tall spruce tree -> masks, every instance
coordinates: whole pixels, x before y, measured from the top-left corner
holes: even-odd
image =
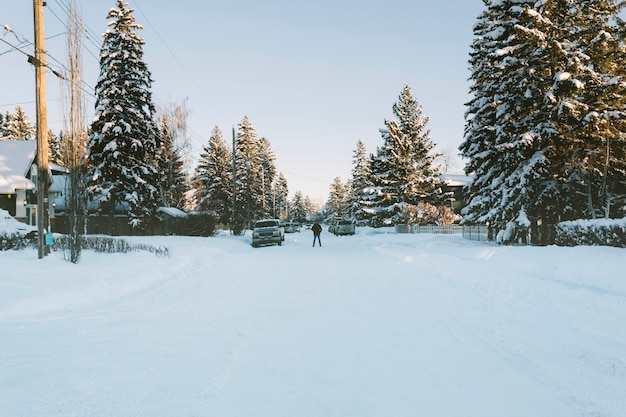
[[[468,161],[465,169],[468,174],[474,174],[474,179],[466,191],[469,203],[465,209],[463,222],[476,223],[493,222],[494,213],[489,210],[498,202],[498,197],[492,187],[503,182],[505,176],[498,165],[496,142],[497,131],[496,122],[498,115],[497,107],[502,103],[498,91],[504,77],[492,60],[501,51],[504,44],[513,34],[515,22],[506,16],[510,5],[492,6],[485,0],[486,10],[482,12],[474,26],[474,38],[469,62],[472,73],[470,92],[474,96],[467,105],[465,133],[465,140],[460,146],[461,153]]]
[[[5,118],[8,119],[8,110],[5,116],[3,116],[0,112],[0,140],[6,140],[7,133],[5,129]]]
[[[253,221],[265,215],[265,210],[269,208],[264,204],[264,196],[268,197],[264,188],[266,174],[271,176],[269,180],[271,185],[274,171],[273,165],[274,157],[266,139],[260,140],[254,127],[246,115],[240,124],[236,139],[235,160],[235,168],[236,172],[233,222],[232,229],[234,233],[238,234],[251,227]]]
[[[273,216],[271,217],[278,218],[288,218],[289,214],[289,202],[288,197],[289,191],[288,186],[288,182],[286,178],[283,173],[278,173],[273,185],[272,190],[272,194]]]
[[[61,148],[61,142],[63,139],[62,132],[57,136],[50,128],[47,133],[48,145],[48,162],[56,164],[62,166],[64,165],[61,155],[62,155]]]
[[[584,0],[571,3],[568,21],[573,45],[577,48],[576,60],[560,75],[566,82],[575,83],[576,88],[564,89],[562,112],[568,112],[573,122],[575,135],[568,135],[568,146],[572,154],[564,168],[572,193],[572,205],[580,218],[623,217],[626,209],[626,69],[625,26],[619,15],[624,6],[624,2],[612,0]],[[549,15],[559,13],[547,3],[544,7],[544,13]],[[571,103],[582,103],[577,107]]]
[[[220,128],[216,125],[213,130],[207,146],[205,146],[200,156],[200,160],[196,168],[193,182],[195,193],[195,198],[197,203],[196,210],[203,211],[210,211],[215,213],[222,224],[227,224],[231,221],[232,207],[232,153],[230,148],[222,136]]]
[[[161,197],[160,205],[167,207],[174,207],[180,209],[185,209],[187,205],[187,200],[186,196],[189,189],[188,179],[185,171],[182,148],[178,145],[176,123],[169,115],[165,114],[160,117],[161,145],[159,159],[159,169],[162,179],[160,183]]]
[[[156,211],[159,200],[159,182],[161,178],[158,168],[158,158],[161,139],[155,120],[155,109],[152,99],[151,87],[152,83],[151,75],[143,58],[143,39],[136,33],[143,28],[134,21],[133,12],[123,0],[117,0],[117,7],[110,10],[107,17],[110,29],[105,32],[100,55],[100,74],[96,88],[95,118],[92,123],[88,143],[89,183],[88,192],[92,200],[98,204],[100,211],[111,216],[119,207],[129,214],[129,222],[134,228],[142,227]]]
[[[318,207],[316,206],[308,195],[305,195],[303,200],[303,204],[305,212],[305,219],[300,220],[298,221],[303,221],[303,222],[313,217],[318,209]]]
[[[294,195],[289,208],[289,219],[296,222],[301,223],[306,222],[307,212],[306,201],[301,191],[297,191]]]
[[[275,159],[275,155],[271,147],[270,141],[267,138],[263,137],[259,141],[259,165],[258,170],[260,182],[260,192],[257,198],[257,206],[258,208],[255,217],[260,218],[273,217],[274,209],[274,203],[272,187],[273,182],[276,175]]]
[[[546,100],[555,70],[555,59],[560,60],[560,51],[551,49],[554,44],[545,32],[551,24],[533,9],[534,1],[506,1],[489,4],[475,28],[475,37],[471,59],[474,98],[468,105],[465,141],[459,148],[469,161],[465,172],[474,172],[475,180],[468,189],[470,201],[465,213],[464,223],[488,222],[501,232],[501,239],[507,241],[525,233],[531,225],[528,216],[537,217],[539,211],[544,210],[548,199],[558,200],[558,196],[546,192],[549,188],[541,185],[549,178],[547,154],[556,129],[550,119],[550,102]]]
[[[370,159],[366,153],[366,149],[362,141],[358,140],[353,154],[352,163],[353,165],[350,192],[347,213],[349,217],[355,220],[360,224],[368,217],[362,212],[365,205],[365,197],[369,188],[372,184],[371,182]]]
[[[347,209],[348,194],[346,184],[343,183],[340,177],[335,177],[330,187],[328,200],[326,204],[327,217],[334,218],[342,218]]]
[[[506,244],[526,235],[529,228],[541,221],[552,222],[581,216],[581,187],[589,193],[593,179],[600,184],[602,175],[593,175],[601,164],[586,170],[598,149],[609,149],[607,137],[621,138],[620,122],[613,123],[613,135],[607,135],[610,129],[599,128],[593,121],[600,121],[606,126],[608,120],[622,119],[620,106],[624,101],[616,91],[624,90],[617,71],[602,71],[607,55],[612,62],[621,54],[618,42],[614,43],[610,55],[605,48],[594,56],[592,49],[608,38],[616,39],[603,23],[611,16],[615,19],[615,2],[560,0],[542,2],[505,0],[498,2],[485,1],[486,9],[479,18],[474,31],[475,37],[470,57],[473,100],[469,101],[466,116],[465,142],[459,147],[467,160],[466,173],[474,173],[474,180],[468,188],[470,202],[465,211],[464,223],[490,222],[498,232],[498,240]],[[599,113],[610,102],[617,104],[607,113]],[[596,18],[580,18],[588,13]],[[619,156],[612,166],[618,167]]]
[[[370,224],[375,227],[393,224],[396,216],[400,214],[405,204],[416,204],[420,201],[438,203],[442,197],[442,184],[438,170],[433,164],[438,155],[431,152],[436,144],[430,139],[430,132],[426,127],[429,118],[422,114],[422,108],[412,96],[410,88],[407,84],[392,108],[396,119],[384,121],[387,128],[381,129],[383,144],[372,158],[370,167],[372,187],[367,191],[364,200],[369,206],[364,211],[371,214]]]

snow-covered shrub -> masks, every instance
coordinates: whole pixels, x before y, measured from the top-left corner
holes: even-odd
[[[154,254],[158,257],[169,257],[169,250],[167,247],[150,245],[139,243],[131,243],[126,240],[120,238],[100,236],[81,236],[81,248],[95,251],[101,253],[127,253],[141,251],[146,251]],[[68,237],[65,235],[55,235],[55,239],[52,248],[54,250],[62,250],[67,247],[67,241]]]
[[[419,203],[416,205],[408,204],[404,205],[402,211],[394,218],[395,224],[418,225],[424,225],[428,224],[442,226],[449,226],[459,221],[461,217],[455,213],[451,208],[443,206],[438,207],[428,203]]]
[[[32,239],[29,238],[22,234],[16,233],[7,234],[5,233],[0,233],[0,251],[15,249],[22,249],[33,246]]]
[[[579,220],[557,223],[556,228],[555,244],[563,246],[592,245],[599,245],[621,247],[626,247],[626,219],[599,219],[595,220]]]

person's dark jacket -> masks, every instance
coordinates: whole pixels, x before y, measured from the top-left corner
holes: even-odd
[[[312,227],[311,229],[315,235],[317,235],[321,234],[322,230],[322,228],[320,224],[316,222]]]

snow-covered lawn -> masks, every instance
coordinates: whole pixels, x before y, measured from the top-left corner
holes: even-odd
[[[488,243],[467,241],[458,236],[408,235],[364,228],[345,238],[322,233],[323,247],[312,248],[311,231],[287,235],[285,245],[252,249],[249,236],[237,237],[224,234],[212,238],[154,237],[128,239],[169,247],[171,256],[163,259],[146,252],[128,254],[97,254],[86,250],[79,265],[68,264],[58,252],[38,261],[36,250],[0,252],[0,415],[4,417],[58,417],[195,416],[238,417],[397,417],[401,416],[448,417],[623,417],[626,412],[626,250],[607,247],[504,247]]]

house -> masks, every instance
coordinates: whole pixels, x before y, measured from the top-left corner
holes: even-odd
[[[441,175],[441,180],[444,182],[444,186],[442,190],[445,193],[452,193],[452,197],[449,202],[449,204],[456,214],[460,214],[462,209],[465,207],[466,203],[463,188],[469,184],[474,177],[463,174],[455,174],[445,173]]]
[[[37,167],[36,162],[37,144],[36,140],[0,140],[0,209],[4,210],[12,217],[19,221],[28,225],[37,225]],[[90,214],[86,225],[88,233],[120,235],[148,234],[157,234],[165,232],[169,234],[178,234],[183,233],[185,213],[179,210],[168,208],[162,208],[154,220],[149,222],[146,230],[133,230],[128,223],[126,203],[122,202],[118,204],[118,211],[114,217],[97,215],[97,208],[94,202],[89,202],[88,207]],[[69,179],[69,169],[52,163],[48,163],[48,175],[49,179],[47,205],[50,231],[62,233],[68,233],[69,224],[66,209],[66,189]]]
[[[10,215],[23,222],[30,224],[31,211],[27,209],[32,203],[32,196],[35,189],[35,184],[30,178],[30,170],[36,154],[37,142],[30,140],[2,140],[0,143],[0,208],[8,211]]]
[[[37,142],[33,140],[0,140],[0,208],[8,211],[11,216],[27,224],[37,225],[37,198],[36,194],[37,176],[36,154],[37,150]],[[50,218],[54,218],[56,204],[62,200],[64,185],[63,178],[67,169],[54,164],[49,164],[48,214]]]

